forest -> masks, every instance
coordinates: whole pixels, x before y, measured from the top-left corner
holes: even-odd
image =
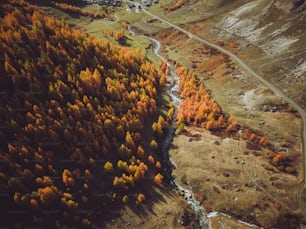
[[[25,228],[31,226],[45,227],[66,226],[91,226],[93,217],[123,204],[140,205],[146,201],[148,189],[153,185],[160,185],[163,181],[161,157],[159,153],[159,141],[169,123],[158,113],[156,96],[162,88],[160,82],[165,76],[163,72],[146,60],[139,50],[135,51],[100,40],[70,27],[62,21],[51,18],[39,11],[38,7],[27,2],[14,0],[0,6],[0,89],[1,93],[0,100],[1,125],[0,134],[0,185],[1,199],[1,211],[10,213],[4,226]]]
[[[142,54],[140,49],[134,50],[99,39],[71,27],[64,22],[45,15],[36,5],[27,1],[12,0],[0,5],[0,188],[1,213],[9,212],[6,221],[1,222],[0,226],[23,228],[28,227],[93,227],[95,219],[126,204],[139,208],[150,199],[149,191],[154,185],[159,187],[166,183],[166,171],[161,150],[162,141],[175,112],[175,107],[171,102],[165,106],[169,109],[165,112],[159,111],[160,94],[165,91],[168,82],[169,68],[165,62],[159,62],[159,69]],[[178,108],[176,124],[179,133],[184,133],[185,125],[203,128],[218,136],[247,140],[250,148],[264,147],[270,150],[269,163],[288,173],[297,174],[292,164],[294,160],[283,153],[275,153],[273,145],[264,135],[238,123],[233,116],[224,113],[219,105],[211,96],[209,91],[193,72],[176,62],[175,66],[179,79],[179,91],[182,101]],[[79,14],[95,18],[105,17],[107,14],[96,15],[83,11],[76,5],[47,1],[51,5],[72,14]],[[109,34],[117,41],[124,35],[124,30]],[[177,1],[171,10],[184,4],[184,1]]]

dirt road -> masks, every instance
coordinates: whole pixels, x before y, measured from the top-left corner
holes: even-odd
[[[306,207],[304,202],[302,198],[302,194],[306,191],[306,184],[305,180],[306,170],[306,152],[305,154],[306,146],[306,115],[304,110],[294,101],[282,92],[282,91],[259,75],[255,72],[239,58],[234,54],[223,48],[208,41],[201,38],[194,34],[193,34],[186,30],[166,20],[155,15],[144,9],[142,9],[143,12],[160,21],[167,24],[172,27],[186,34],[189,38],[194,39],[200,42],[217,50],[222,53],[227,55],[243,69],[248,73],[255,77],[260,81],[267,87],[272,90],[275,94],[282,98],[290,105],[296,110],[297,110],[301,117],[303,122],[302,133],[302,140],[303,146],[302,146],[304,158],[304,172],[303,181],[297,193],[297,197],[299,202],[300,207],[304,214],[306,214]]]

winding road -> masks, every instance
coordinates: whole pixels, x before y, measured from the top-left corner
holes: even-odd
[[[189,38],[194,39],[200,42],[217,50],[222,53],[227,55],[234,61],[243,69],[248,73],[257,78],[262,83],[267,87],[271,89],[275,94],[282,98],[290,105],[299,113],[301,117],[303,122],[302,133],[302,147],[304,159],[304,172],[303,181],[297,193],[297,198],[299,203],[299,207],[306,216],[306,203],[303,202],[302,196],[303,192],[306,192],[306,184],[305,180],[306,170],[306,151],[305,153],[306,147],[306,114],[304,110],[294,101],[286,95],[279,89],[274,85],[269,82],[255,72],[246,64],[239,58],[234,54],[223,48],[208,41],[203,39],[192,33],[170,22],[151,13],[145,9],[142,9],[143,12],[160,21],[186,34]]]

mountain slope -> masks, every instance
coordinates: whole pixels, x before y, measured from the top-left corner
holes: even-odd
[[[91,226],[93,218],[101,218],[99,227],[103,227],[103,214],[109,210],[116,211],[124,202],[133,206],[143,205],[154,184],[161,184],[163,177],[158,152],[158,142],[167,124],[163,117],[158,115],[157,106],[157,91],[161,89],[158,81],[165,75],[143,57],[140,52],[113,45],[68,27],[64,22],[46,16],[39,11],[37,7],[24,1],[11,1],[0,6],[1,15],[0,24],[0,89],[1,93],[0,102],[1,123],[0,136],[0,183],[1,201],[1,212],[9,212],[7,220],[1,222],[1,226],[14,227],[82,227]],[[155,133],[151,128],[153,123],[155,127]]]
[[[306,50],[305,40],[306,38],[306,2],[302,0],[280,1],[267,1],[257,0],[249,1],[238,0],[234,1],[185,1],[185,6],[173,11],[165,11],[164,14],[170,17],[169,15],[184,15],[185,21],[181,23],[183,27],[199,36],[215,42],[221,41],[227,43],[236,42],[236,50],[233,51],[252,67],[258,74],[263,76],[268,80],[273,83],[302,106],[306,109],[306,94],[305,90],[306,84],[306,60],[305,62]]]

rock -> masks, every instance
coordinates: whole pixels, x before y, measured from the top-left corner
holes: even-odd
[[[230,174],[226,172],[223,172],[223,176],[228,177],[230,176]]]
[[[183,215],[182,216],[180,222],[181,220],[181,225],[186,226],[190,224],[191,220],[190,215],[185,211]]]
[[[213,187],[213,191],[217,193],[220,193],[220,191],[218,187],[214,186]]]
[[[229,188],[227,184],[223,184],[225,185],[222,185],[222,189],[227,190],[229,189],[227,188]]]

